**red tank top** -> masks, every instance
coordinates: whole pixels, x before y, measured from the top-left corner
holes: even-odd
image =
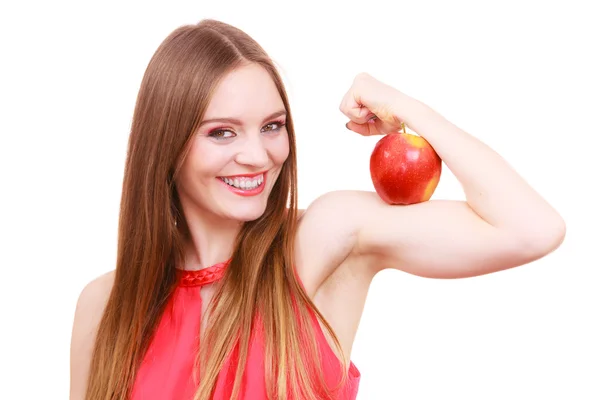
[[[222,277],[228,262],[224,262],[198,271],[188,271],[178,270],[178,284],[166,308],[136,376],[132,393],[131,400],[192,400],[197,387],[193,379],[193,367],[199,344],[198,337],[200,330],[200,317],[202,306],[200,291],[201,286],[216,281]],[[243,377],[239,400],[266,400],[263,345],[264,341],[262,330],[256,329],[252,334],[245,371]],[[333,389],[340,378],[342,372],[339,360],[329,345],[313,311],[309,309],[317,337],[325,378],[328,386]],[[232,392],[236,369],[232,353],[226,361],[224,367],[219,373],[213,399],[218,400],[229,400]],[[342,400],[356,400],[360,378],[360,373],[352,361],[349,368],[347,383],[338,393],[336,398]]]

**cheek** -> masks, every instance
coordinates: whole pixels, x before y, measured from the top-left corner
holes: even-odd
[[[218,149],[212,149],[199,143],[195,143],[190,150],[185,163],[183,167],[186,171],[185,175],[193,181],[201,181],[207,178],[213,178],[218,175],[221,170],[229,162],[229,156]]]
[[[289,141],[287,133],[279,136],[276,140],[272,142],[270,147],[269,152],[274,163],[281,165],[286,161],[289,155]]]

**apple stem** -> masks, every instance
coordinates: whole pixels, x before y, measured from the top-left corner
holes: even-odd
[[[404,122],[401,122],[401,126],[403,133],[407,134],[406,133],[406,127]]]

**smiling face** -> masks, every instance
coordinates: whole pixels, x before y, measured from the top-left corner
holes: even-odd
[[[289,154],[289,141],[287,132],[285,107],[277,88],[268,72],[260,65],[250,64],[236,69],[227,75],[217,87],[205,113],[202,123],[192,139],[191,146],[177,180],[177,188],[186,218],[205,218],[243,222],[257,219],[264,213],[269,195]]]

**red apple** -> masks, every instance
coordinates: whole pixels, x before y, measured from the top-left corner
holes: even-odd
[[[404,132],[398,133],[393,133],[386,135],[376,143],[370,159],[370,173],[376,191],[382,200],[389,204],[398,205],[406,205],[428,201],[433,194],[440,180],[442,165],[441,159],[430,144],[423,137]]]

